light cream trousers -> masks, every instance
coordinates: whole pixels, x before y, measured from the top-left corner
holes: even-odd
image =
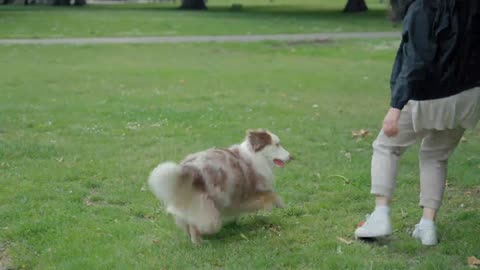
[[[447,173],[447,167],[448,159],[458,144],[463,135],[465,129],[461,128],[441,130],[425,129],[416,132],[413,128],[411,107],[407,105],[402,111],[399,121],[399,133],[394,137],[387,137],[382,130],[373,144],[373,154],[371,168],[372,185],[371,190],[372,194],[385,196],[391,198],[395,188],[396,180],[400,157],[408,147],[421,140],[421,145],[419,153],[420,179],[420,206],[434,209],[438,209],[441,205],[444,192]]]

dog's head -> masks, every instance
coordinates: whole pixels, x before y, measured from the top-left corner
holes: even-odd
[[[267,130],[248,130],[246,140],[249,144],[253,152],[257,155],[264,157],[272,166],[283,167],[285,166],[285,163],[292,159],[290,153],[282,147],[280,143],[280,139],[276,135],[272,133]]]

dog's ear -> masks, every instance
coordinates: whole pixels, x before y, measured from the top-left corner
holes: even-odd
[[[272,138],[270,134],[265,130],[247,130],[247,136],[248,140],[252,147],[255,153],[256,152],[260,151],[266,146],[272,144]]]

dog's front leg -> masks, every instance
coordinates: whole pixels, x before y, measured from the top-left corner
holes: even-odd
[[[175,221],[177,226],[183,230],[186,234],[190,235],[189,228],[189,226],[187,222],[179,217],[175,217]]]
[[[283,201],[277,194],[272,191],[262,194],[265,207],[266,208],[270,208],[270,209],[274,207],[277,208],[284,208],[285,206],[284,202]]]
[[[281,198],[276,194],[272,194],[275,196],[274,201],[274,206],[277,208],[285,208],[285,204]]]
[[[242,204],[241,210],[247,212],[252,212],[262,210],[271,211],[275,207],[279,208],[283,208],[284,206],[283,202],[274,192],[270,191],[261,191],[250,197],[248,201]]]

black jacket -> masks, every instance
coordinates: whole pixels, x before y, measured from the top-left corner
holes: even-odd
[[[431,100],[451,96],[480,85],[480,0],[416,0],[410,6],[403,21],[402,41],[397,53],[391,76],[391,108],[402,109],[409,100]]]

